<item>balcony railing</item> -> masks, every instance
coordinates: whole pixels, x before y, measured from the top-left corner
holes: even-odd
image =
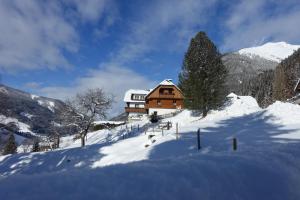
[[[146,109],[145,108],[141,108],[129,107],[125,107],[125,112],[131,113],[129,112],[140,113],[146,113]]]
[[[174,98],[175,94],[166,94],[160,93],[159,96],[161,98]]]

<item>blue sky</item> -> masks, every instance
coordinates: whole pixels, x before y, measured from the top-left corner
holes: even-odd
[[[218,47],[222,53],[236,50],[247,47],[260,45],[270,41],[284,41],[294,44],[300,44],[300,31],[299,27],[300,11],[300,5],[299,0],[255,0],[248,1],[204,0],[155,0],[151,1],[133,0],[124,1],[110,0],[30,0],[26,1],[18,0],[0,0],[0,72],[4,84],[37,94],[57,98],[64,99],[89,88],[100,87],[116,96],[116,102],[113,109],[112,114],[118,113],[124,107],[121,101],[125,90],[132,88],[150,88],[165,78],[170,78],[177,82],[177,75],[180,70],[184,55],[190,40],[198,31],[205,31]]]

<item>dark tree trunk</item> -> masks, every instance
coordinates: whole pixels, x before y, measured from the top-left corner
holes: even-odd
[[[58,136],[57,139],[57,148],[59,148],[60,144],[60,136]]]
[[[85,136],[83,136],[85,135],[81,136],[81,146],[84,147],[85,145]]]
[[[202,115],[203,119],[204,118],[206,117],[208,113],[207,109],[204,109]]]

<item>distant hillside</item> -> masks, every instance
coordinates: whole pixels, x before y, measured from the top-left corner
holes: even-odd
[[[274,70],[278,64],[277,62],[267,60],[263,58],[259,57],[250,57],[236,53],[228,53],[230,54],[225,54],[222,58],[222,60],[224,64],[227,68],[229,73],[228,74],[227,80],[226,82],[231,93],[232,92],[241,95],[250,95],[249,86],[248,88],[249,81],[250,81],[265,71],[270,70]]]
[[[33,95],[10,87],[0,84],[0,105],[1,103],[0,112],[1,117],[0,124],[8,125],[12,128],[17,129],[16,131],[31,132],[39,134],[51,134],[49,129],[52,122],[56,121],[57,117],[60,112],[66,106],[63,102],[59,100]],[[25,128],[27,124],[29,127],[24,130],[20,130]]]
[[[274,84],[273,90],[274,90],[273,94],[273,98],[277,100],[281,100],[283,101],[291,98],[295,96],[296,95],[294,90],[295,86],[298,81],[300,77],[300,49],[286,59],[281,62],[277,67],[275,71]]]
[[[273,101],[271,100],[272,94],[272,88],[274,75],[274,71],[281,61],[285,59],[295,52],[300,46],[300,45],[294,45],[288,44],[284,42],[280,42],[276,43],[267,43],[261,46],[242,49],[236,52],[230,53],[223,55],[222,60],[224,64],[227,68],[229,72],[226,82],[228,87],[230,91],[240,95],[250,95],[256,98],[260,106],[264,107],[268,105]]]

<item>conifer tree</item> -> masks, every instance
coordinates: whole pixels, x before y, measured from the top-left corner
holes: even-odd
[[[224,99],[226,95],[225,80],[227,73],[227,71],[221,60],[221,55],[218,51],[216,47],[213,43],[207,36],[205,32],[199,32],[191,41],[188,50],[185,55],[181,73],[179,75],[179,86],[183,92],[185,97],[185,106],[190,109],[201,112],[204,118],[209,110],[218,108],[222,104]]]
[[[33,152],[39,152],[40,151],[40,147],[39,140],[37,139],[35,139],[33,144],[32,151]]]
[[[3,154],[5,155],[9,154],[13,154],[16,153],[17,149],[17,145],[15,141],[15,138],[13,134],[10,134],[7,142],[4,148],[4,150]]]

